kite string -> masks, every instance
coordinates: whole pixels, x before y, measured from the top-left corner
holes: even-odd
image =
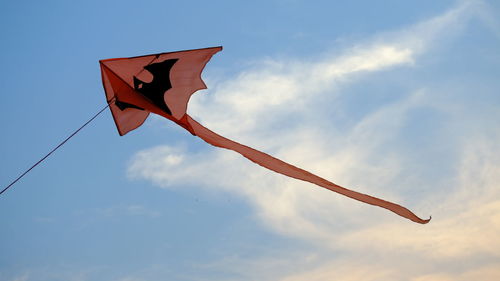
[[[91,122],[104,111],[109,107],[112,102],[116,100],[116,99],[115,95],[111,100],[107,101],[107,105],[103,108],[85,123],[64,140],[60,143],[47,154],[25,171],[13,181],[3,189],[0,191],[0,195],[2,194],[28,173],[47,158],[54,152],[60,148],[63,145],[70,139]],[[146,65],[149,65],[159,57],[159,55],[157,55]],[[144,71],[143,67],[136,75],[138,75]]]
[[[111,102],[113,102],[115,98],[114,98],[108,102],[107,105],[87,121],[70,135],[60,143],[47,154],[39,160],[28,169],[25,171],[1,191],[0,190],[0,195],[2,194],[28,173],[34,168],[42,162],[74,136],[81,130],[90,123],[104,111],[109,107]]]

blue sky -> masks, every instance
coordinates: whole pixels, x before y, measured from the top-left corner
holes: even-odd
[[[416,281],[491,280],[500,279],[500,191],[500,104],[499,5],[496,1],[318,1],[246,1],[229,1],[86,1],[74,4],[68,1],[1,2],[0,7],[2,108],[0,122],[0,183],[3,187],[105,105],[97,60],[222,45],[225,49],[213,57],[202,75],[209,89],[193,95],[188,111],[194,118],[220,134],[269,153],[344,186],[401,203],[422,217],[434,216],[428,226],[417,225],[378,208],[364,205],[320,188],[269,172],[236,154],[211,147],[169,121],[153,116],[138,130],[119,138],[109,111],[105,113],[0,198],[0,281],[93,280],[132,281],[159,280],[285,280],[412,280]]]

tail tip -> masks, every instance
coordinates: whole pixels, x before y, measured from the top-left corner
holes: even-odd
[[[429,218],[430,219],[424,220],[422,220],[422,224],[426,224],[431,221],[432,217],[431,215]]]

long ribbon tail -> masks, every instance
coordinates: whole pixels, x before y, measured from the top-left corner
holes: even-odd
[[[294,166],[274,157],[221,136],[203,126],[193,119],[187,114],[183,122],[187,122],[189,128],[193,134],[199,137],[208,143],[214,146],[231,150],[240,154],[255,163],[268,169],[287,176],[315,184],[353,199],[372,205],[384,208],[393,212],[400,216],[421,224],[425,224],[429,222],[430,218],[426,220],[419,218],[412,212],[406,208],[397,204],[390,202],[365,194],[344,188],[298,167]]]

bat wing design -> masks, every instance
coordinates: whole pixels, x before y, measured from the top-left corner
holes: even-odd
[[[185,121],[188,102],[192,94],[201,89],[206,89],[206,85],[201,78],[201,72],[213,55],[222,50],[222,46],[209,48],[164,53],[126,58],[108,59],[100,61],[102,80],[108,102],[116,125],[120,135],[124,135],[140,126],[147,118],[150,112],[163,116],[188,129]]]
[[[160,62],[150,64],[145,66],[144,69],[150,72],[153,76],[153,80],[149,83],[144,82],[134,76],[133,79],[134,85],[134,89],[150,100],[152,103],[167,113],[171,115],[172,113],[165,101],[165,92],[171,89],[170,72],[172,67],[179,59],[167,59],[167,60]]]
[[[151,112],[162,116],[175,122],[206,142],[214,146],[235,151],[253,162],[272,171],[297,179],[309,182],[356,200],[372,205],[384,208],[410,220],[423,224],[427,223],[430,219],[425,220],[418,217],[408,209],[400,205],[342,187],[309,172],[262,152],[223,137],[206,128],[186,114],[187,106],[190,97],[196,90],[207,88],[201,78],[201,72],[206,64],[214,54],[220,51],[222,47],[209,48],[128,58],[103,60],[100,61],[103,84],[111,111],[120,135],[124,135],[142,124]]]

